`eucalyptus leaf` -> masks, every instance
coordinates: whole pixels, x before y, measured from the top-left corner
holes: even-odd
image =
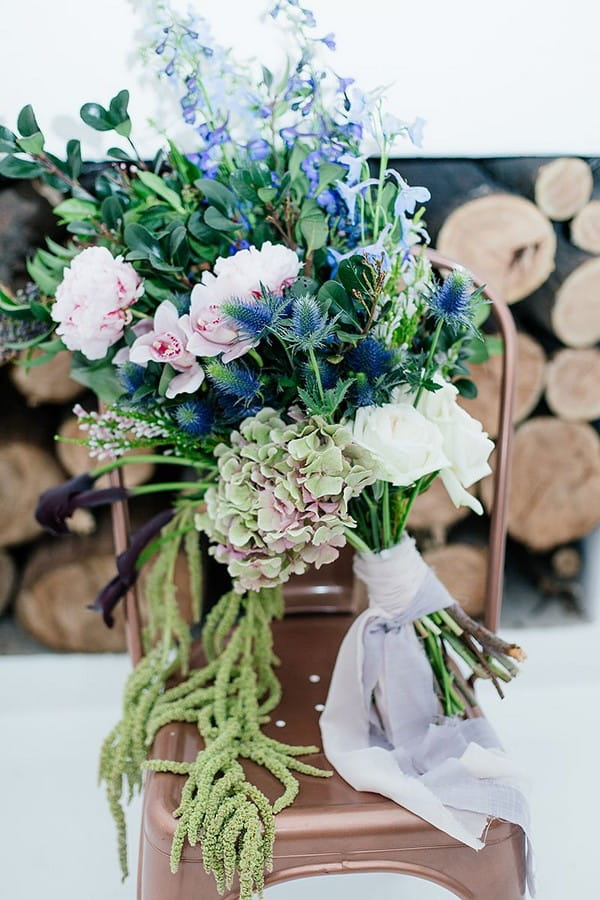
[[[127,162],[131,162],[131,156],[125,151],[120,148],[116,147],[112,147],[108,149],[107,154],[110,157],[118,160]]]
[[[65,222],[73,221],[73,220],[97,216],[98,208],[94,202],[73,198],[68,198],[55,207],[54,212],[59,217]]]
[[[0,125],[0,152],[5,153],[12,153],[17,150],[16,141],[16,136],[14,133],[4,126]]]
[[[139,258],[152,259],[153,261],[163,259],[163,254],[162,249],[159,243],[151,232],[143,226],[137,223],[133,223],[126,226],[124,230],[124,236],[125,242],[130,249],[136,253],[142,254]]]
[[[469,379],[461,378],[453,382],[454,386],[458,389],[460,395],[468,400],[477,397],[478,391],[476,384]]]
[[[62,279],[55,274],[48,271],[42,263],[35,257],[26,263],[27,272],[43,293],[49,296],[53,296],[59,283]]]
[[[22,151],[31,155],[35,156],[41,153],[44,147],[44,138],[41,132],[36,132],[36,133],[26,137],[21,137],[17,139],[17,144]]]
[[[123,222],[124,210],[122,205],[116,196],[112,196],[104,199],[102,203],[100,212],[103,223],[109,228],[113,230],[120,228]]]
[[[10,178],[23,179],[30,179],[38,177],[44,174],[45,170],[44,166],[34,161],[26,160],[16,156],[8,155],[0,163],[0,174]]]
[[[204,197],[221,212],[228,215],[236,208],[236,198],[232,191],[217,181],[211,179],[203,178],[195,180],[194,184],[201,192]]]
[[[72,178],[76,180],[80,175],[82,168],[81,145],[79,140],[73,139],[68,141],[66,149],[67,149],[67,164]]]
[[[89,388],[107,405],[114,404],[123,393],[123,388],[118,379],[116,369],[109,361],[102,367],[91,368],[82,363],[75,363],[72,367],[70,375],[77,382]]]
[[[180,214],[184,214],[185,210],[182,205],[181,197],[174,191],[168,187],[160,176],[148,171],[139,171],[138,177],[141,182],[158,196],[162,198]]]
[[[113,130],[113,123],[106,109],[101,104],[93,102],[83,104],[80,110],[80,116],[83,122],[95,130],[100,131],[109,131]]]
[[[204,221],[209,227],[221,232],[233,232],[239,229],[240,225],[227,218],[214,207],[211,206],[207,208],[204,214]]]
[[[31,105],[27,105],[20,110],[17,121],[17,128],[22,136],[27,137],[34,135],[41,132]]]

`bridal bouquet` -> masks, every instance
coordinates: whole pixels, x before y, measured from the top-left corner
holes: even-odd
[[[102,750],[101,773],[119,830],[122,865],[127,870],[121,795],[139,788],[144,768],[186,775],[171,861],[176,870],[184,842],[202,840],[205,864],[224,891],[237,872],[244,900],[261,887],[273,853],[274,814],[292,802],[299,787],[294,772],[328,775],[299,759],[317,748],[289,746],[266,737],[260,728],[280,701],[269,622],[282,614],[282,585],[292,576],[332,562],[347,543],[356,550],[364,579],[365,564],[407,545],[406,524],[414,500],[440,476],[454,503],[482,512],[470,487],[489,472],[490,439],[457,402],[460,394],[473,394],[467,362],[485,357],[485,344],[477,330],[487,311],[467,272],[457,269],[440,283],[422,251],[427,239],[422,216],[429,191],[409,184],[387,163],[397,138],[419,141],[422,122],[402,122],[385,112],[380,92],[367,94],[320,62],[321,53],[334,49],[334,36],[319,34],[312,13],[294,0],[282,0],[269,13],[297,43],[281,72],[236,60],[213,40],[205,20],[175,17],[164,2],[153,4],[154,32],[143,52],[177,97],[191,146],[165,139],[152,161],[138,158],[125,90],[104,105],[86,102],[80,116],[91,128],[116,134],[109,162],[86,172],[78,140],[69,141],[64,159],[49,153],[32,107],[22,109],[15,132],[0,127],[0,175],[40,179],[63,196],[54,210],[68,237],[62,245],[50,240],[28,263],[31,285],[14,296],[0,295],[1,312],[19,321],[20,349],[37,349],[34,366],[67,347],[73,354],[73,374],[103,400],[101,411],[76,408],[85,442],[98,467],[41,496],[37,517],[55,533],[66,533],[73,510],[149,491],[167,492],[167,508],[134,535],[95,605],[110,626],[114,609],[149,560],[145,654],[126,686],[123,716]],[[441,715],[460,718],[473,695],[449,660],[453,651],[475,675],[509,681],[522,652],[487,632],[445,601],[410,624],[433,673]],[[206,746],[193,764],[147,757],[158,729],[171,721],[194,722]],[[191,630],[177,606],[173,567],[182,549],[187,556],[206,665],[190,671]],[[182,474],[140,488],[93,490],[98,476],[137,459],[150,459]],[[208,611],[202,607],[199,531],[208,537],[209,552],[228,569],[232,588]],[[281,781],[283,792],[274,805],[245,778],[242,758],[264,765]],[[377,142],[380,160],[374,170],[361,150],[366,137]]]

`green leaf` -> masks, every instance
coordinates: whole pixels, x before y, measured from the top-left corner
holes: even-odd
[[[314,195],[317,196],[327,187],[344,176],[346,172],[346,168],[340,165],[332,163],[323,163],[319,169],[319,181]]]
[[[174,369],[168,364],[166,364],[163,369],[163,371],[159,383],[158,388],[158,392],[159,396],[164,397],[169,385],[176,373]]]
[[[0,152],[5,153],[12,153],[17,150],[16,141],[16,136],[14,133],[4,126],[0,125]]]
[[[23,159],[16,156],[6,156],[0,163],[0,174],[10,178],[25,179],[30,179],[38,177],[45,173],[45,168],[39,163]]]
[[[268,91],[270,89],[273,83],[274,77],[272,72],[268,68],[263,65],[262,68],[263,82]]]
[[[46,243],[50,251],[56,256],[68,261],[72,259],[78,254],[79,250],[73,247],[65,247],[52,240],[51,238],[46,238]]]
[[[75,198],[70,198],[63,201],[55,207],[54,213],[61,218],[63,222],[70,222],[77,219],[86,219],[98,215],[98,208],[95,203]]]
[[[130,136],[132,127],[130,119],[128,119],[115,125],[114,128],[115,132],[121,136],[127,138]]]
[[[103,106],[94,102],[84,103],[80,110],[80,116],[83,122],[95,130],[100,131],[108,131],[113,130],[113,122],[109,116],[108,112]]]
[[[260,200],[265,204],[269,204],[274,200],[277,195],[277,189],[273,187],[264,187],[258,189],[257,194]]]
[[[121,227],[123,222],[124,212],[123,206],[115,195],[104,199],[101,205],[101,217],[104,224],[110,229],[115,230]]]
[[[129,91],[125,89],[122,90],[110,100],[109,107],[109,113],[115,122],[123,122],[130,117],[128,115]]]
[[[325,214],[315,201],[311,200],[307,200],[303,205],[301,212],[299,223],[300,230],[306,244],[309,253],[326,245],[329,235],[329,229]]]
[[[180,214],[185,214],[185,210],[182,205],[181,198],[177,193],[168,187],[160,176],[148,171],[139,171],[138,178],[141,182],[158,196],[162,198]]]
[[[236,207],[236,198],[232,191],[217,181],[204,178],[195,180],[194,184],[200,190],[204,197],[220,211],[225,214],[230,214]]]
[[[125,242],[130,249],[141,256],[133,257],[129,258],[139,258],[157,260],[163,260],[163,254],[162,249],[157,239],[143,226],[137,223],[133,223],[126,226],[124,230],[124,238]]]
[[[454,386],[458,389],[460,395],[466,399],[472,399],[476,397],[478,392],[477,387],[474,382],[468,379],[462,378],[453,382]]]
[[[184,241],[185,241],[187,234],[186,228],[182,225],[177,225],[171,232],[169,240],[169,253],[172,260]]]
[[[217,237],[217,235],[213,229],[206,225],[202,217],[202,213],[199,210],[190,216],[187,223],[188,230],[192,236],[202,243],[213,243]]]
[[[209,227],[221,232],[232,232],[238,230],[240,227],[239,223],[236,223],[227,218],[214,207],[208,207],[204,214],[204,221]]]
[[[66,226],[69,233],[79,236],[97,236],[98,231],[95,225],[88,221],[75,220],[71,222]]]
[[[485,340],[485,344],[489,355],[502,355],[504,352],[504,343],[501,337],[491,335],[486,335]]]
[[[116,147],[112,147],[108,149],[107,154],[109,157],[123,161],[131,162],[131,158],[129,154],[120,148]]]
[[[17,127],[21,135],[28,137],[40,133],[40,129],[36,119],[31,105],[26,105],[19,113],[17,121]]]
[[[67,164],[72,178],[76,180],[79,176],[81,172],[82,166],[81,145],[79,140],[72,139],[68,141],[66,149],[67,151]]]
[[[79,383],[89,388],[107,405],[113,404],[123,394],[123,389],[118,379],[115,367],[109,362],[102,367],[90,368],[88,361],[82,358],[81,362],[77,361],[73,365],[70,373],[72,378]]]
[[[61,277],[49,271],[45,267],[36,256],[32,259],[27,261],[26,265],[27,271],[31,278],[38,286],[43,293],[49,296],[53,296],[60,281]]]
[[[44,145],[44,138],[41,132],[37,132],[30,136],[18,138],[17,143],[20,149],[24,152],[34,156],[39,154],[42,152]]]
[[[62,278],[62,274],[65,267],[65,260],[50,253],[42,249],[38,249],[35,254],[37,259],[51,272],[57,272]]]

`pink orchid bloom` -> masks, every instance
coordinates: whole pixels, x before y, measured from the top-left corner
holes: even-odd
[[[166,393],[167,398],[172,398],[181,393],[191,393],[197,390],[204,380],[204,372],[193,354],[187,350],[187,336],[181,325],[181,321],[175,306],[166,299],[156,310],[152,329],[138,337],[129,350],[129,360],[145,367],[150,360],[169,365],[179,373],[169,383]]]

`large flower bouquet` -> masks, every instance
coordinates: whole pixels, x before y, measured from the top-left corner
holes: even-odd
[[[282,73],[232,60],[198,17],[175,18],[163,3],[154,4],[155,33],[144,53],[175,91],[193,148],[167,141],[150,163],[136,155],[126,90],[104,105],[84,104],[80,116],[92,129],[115,132],[119,144],[108,151],[110,162],[85,171],[78,140],[70,140],[64,160],[48,152],[32,107],[22,109],[15,132],[0,128],[0,175],[39,179],[64,196],[54,208],[69,237],[63,245],[50,240],[27,264],[32,284],[16,296],[0,295],[1,312],[19,321],[20,349],[36,348],[36,365],[66,347],[73,352],[73,376],[92,388],[103,403],[99,412],[76,407],[84,441],[99,467],[40,498],[38,518],[61,534],[74,509],[122,498],[124,489],[92,489],[99,475],[142,457],[183,473],[128,492],[168,491],[168,508],[137,533],[117,562],[117,574],[95,602],[109,626],[115,606],[148,560],[146,652],[127,684],[122,718],[103,746],[100,771],[119,830],[123,869],[127,867],[121,793],[139,788],[144,768],[186,775],[171,860],[176,869],[185,840],[203,843],[204,860],[222,891],[238,872],[243,899],[261,886],[273,852],[274,814],[293,801],[298,788],[294,772],[328,775],[299,759],[316,748],[288,746],[266,737],[260,728],[280,700],[269,622],[283,613],[282,586],[292,576],[327,564],[348,544],[365,560],[402,544],[412,503],[439,475],[454,502],[482,512],[469,487],[489,472],[490,439],[457,402],[460,393],[473,393],[467,362],[487,352],[477,328],[487,312],[467,273],[458,269],[439,283],[421,249],[427,240],[422,217],[428,190],[409,186],[387,162],[398,137],[418,141],[422,123],[399,121],[384,112],[380,92],[367,94],[320,62],[322,51],[335,48],[332,35],[320,36],[311,12],[287,0],[269,13],[297,43]],[[471,622],[457,606],[448,606],[416,619],[414,628],[430,665],[444,716],[460,717],[473,697],[449,660],[452,650],[475,675],[509,681],[521,652]],[[195,722],[206,745],[194,763],[147,758],[158,728],[171,721]],[[193,621],[201,624],[206,665],[189,671],[191,632],[177,605],[173,568],[181,549],[187,554],[195,604]],[[209,553],[227,568],[233,587],[209,610],[202,606],[199,530],[208,537]],[[239,760],[253,759],[280,779],[284,791],[274,805],[247,780]],[[379,146],[379,162],[373,170],[361,149],[367,136]]]

